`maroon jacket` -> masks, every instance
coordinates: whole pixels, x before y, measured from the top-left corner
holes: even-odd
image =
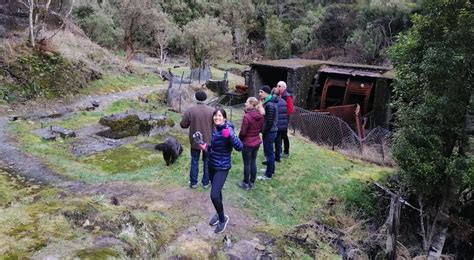
[[[260,135],[259,135],[263,127],[264,119],[260,112],[254,109],[246,112],[244,116],[239,135],[239,137],[245,146],[254,148],[259,146],[262,142]]]

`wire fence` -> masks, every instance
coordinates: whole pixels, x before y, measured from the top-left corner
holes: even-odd
[[[363,138],[359,137],[350,125],[343,120],[337,117],[318,112],[309,111],[299,107],[295,107],[295,113],[291,116],[290,127],[294,134],[299,134],[318,144],[343,153],[347,155],[383,165],[394,165],[390,152],[390,148],[392,143],[392,132],[381,127],[377,127],[373,129]],[[238,119],[243,115],[243,103],[236,103],[233,95],[220,95],[219,97],[208,101],[208,105],[214,106],[220,106],[226,109],[229,119],[235,123],[239,124]],[[181,111],[181,101],[187,99],[183,96],[186,95],[188,100],[191,98],[189,93],[186,94],[185,89],[189,89],[193,81],[189,79],[190,72],[186,72],[179,77],[171,77],[169,89],[173,86],[178,86],[179,111]]]
[[[377,127],[373,129],[363,138],[359,137],[352,127],[340,118],[317,112],[309,111],[295,106],[295,113],[291,116],[290,127],[293,131],[298,133],[316,143],[358,158],[384,165],[393,165],[393,161],[390,152],[392,133],[388,130],[381,127]]]

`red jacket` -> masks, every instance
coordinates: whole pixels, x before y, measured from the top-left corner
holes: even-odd
[[[285,91],[281,96],[286,102],[287,107],[287,111],[288,115],[290,115],[294,113],[294,107],[292,95]]]
[[[245,146],[254,148],[259,146],[262,142],[260,135],[259,135],[263,127],[264,119],[260,112],[256,110],[251,110],[246,112],[243,119],[240,132],[239,137]]]

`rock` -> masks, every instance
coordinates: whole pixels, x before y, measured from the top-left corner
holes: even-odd
[[[91,105],[96,108],[99,107],[99,102],[94,100],[95,101],[91,101]]]
[[[113,196],[111,198],[111,204],[117,206],[120,204],[120,203],[117,197]]]
[[[58,126],[52,126],[50,131],[54,132],[52,133],[57,133],[63,138],[76,137],[76,133],[74,131]]]
[[[34,133],[42,138],[42,139],[47,140],[54,141],[59,136],[63,138],[67,138],[76,137],[76,133],[75,132],[65,128],[58,126],[51,126],[44,128],[35,130]]]
[[[231,242],[230,236],[225,235],[223,239],[224,246],[227,248],[232,248],[232,240]]]
[[[140,96],[139,95],[138,100],[144,103],[149,103],[149,101],[146,97]]]
[[[87,220],[83,223],[82,227],[87,227],[91,225],[89,219],[85,219]]]
[[[127,112],[125,113],[113,114],[113,115],[102,117],[99,121],[102,125],[109,126],[110,130],[98,133],[99,136],[115,139],[119,139],[130,136],[135,136],[141,133],[146,134],[150,134],[153,130],[158,129],[162,129],[165,127],[170,127],[174,126],[174,121],[163,115],[154,115],[147,113],[139,112],[141,113],[131,113]]]
[[[96,107],[91,104],[90,104],[83,106],[78,109],[81,111],[91,111],[95,110]]]
[[[12,115],[8,117],[9,121],[16,121],[20,119],[20,116],[16,115]]]

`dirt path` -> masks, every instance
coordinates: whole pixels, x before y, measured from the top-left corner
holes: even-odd
[[[40,183],[66,189],[76,195],[104,195],[110,198],[115,197],[124,205],[131,208],[143,208],[153,211],[159,211],[170,208],[182,209],[185,216],[193,216],[200,220],[178,233],[175,238],[163,251],[164,255],[176,255],[207,256],[212,255],[216,245],[225,248],[227,256],[231,258],[236,257],[242,259],[263,257],[267,255],[262,244],[265,238],[259,239],[259,235],[253,232],[254,227],[261,224],[252,217],[239,209],[231,206],[225,202],[226,212],[231,219],[224,236],[214,234],[213,228],[208,225],[208,217],[214,214],[214,209],[209,199],[207,192],[199,192],[185,187],[158,189],[153,184],[148,185],[124,182],[115,182],[92,185],[69,179],[51,170],[37,158],[24,153],[19,148],[14,136],[10,136],[7,132],[7,127],[10,115],[17,115],[28,120],[34,120],[56,112],[60,113],[64,116],[75,112],[95,101],[101,105],[96,110],[104,109],[112,102],[123,99],[133,99],[164,88],[144,87],[126,92],[82,97],[75,101],[59,101],[44,103],[32,103],[11,108],[7,111],[0,111],[0,167],[6,170]]]

